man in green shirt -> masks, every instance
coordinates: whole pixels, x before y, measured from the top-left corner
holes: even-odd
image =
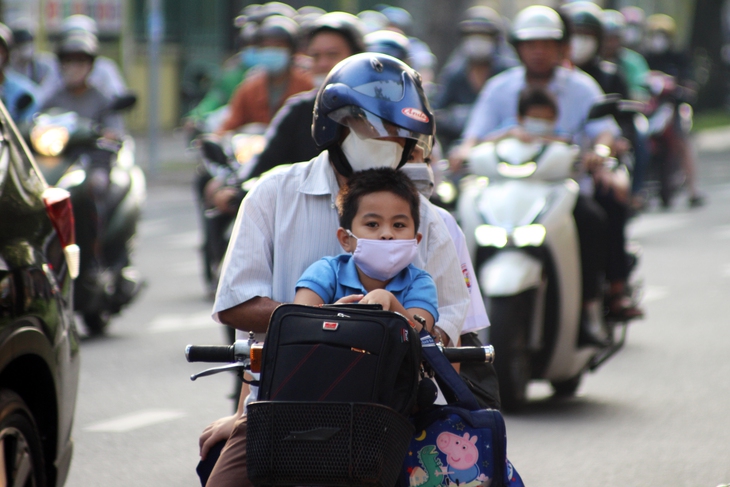
[[[644,101],[648,100],[649,96],[646,85],[646,79],[649,69],[647,62],[641,54],[622,45],[623,34],[626,24],[623,14],[615,10],[604,10],[602,21],[604,29],[603,58],[616,64],[620,67],[629,86],[629,91],[632,99]]]

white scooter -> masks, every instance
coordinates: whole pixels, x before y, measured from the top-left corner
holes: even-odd
[[[530,379],[549,380],[558,395],[573,395],[577,389],[585,371],[595,369],[622,347],[626,334],[626,323],[604,323],[611,342],[604,347],[579,345],[579,336],[582,305],[582,284],[579,240],[573,211],[579,192],[579,185],[572,177],[579,151],[576,145],[545,141],[529,143],[510,138],[475,146],[469,158],[471,181],[463,184],[458,206],[458,214],[473,260],[491,323],[490,340],[496,351],[495,366],[499,381],[502,404],[505,409],[517,409],[526,403],[526,390]]]

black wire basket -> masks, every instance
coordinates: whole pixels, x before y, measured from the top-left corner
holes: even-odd
[[[404,417],[388,407],[367,403],[284,402],[262,401],[248,404],[247,439],[247,462],[249,479],[256,486],[352,486],[393,487],[398,480],[414,428]]]

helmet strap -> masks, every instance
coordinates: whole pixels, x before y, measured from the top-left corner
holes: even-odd
[[[337,172],[344,177],[349,178],[353,174],[353,170],[339,144],[334,144],[327,148],[329,159]]]

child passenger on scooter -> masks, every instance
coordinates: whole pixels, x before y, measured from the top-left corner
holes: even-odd
[[[518,101],[518,125],[497,136],[491,140],[500,140],[506,138],[517,138],[525,142],[531,142],[538,138],[550,141],[568,142],[569,138],[559,136],[555,131],[555,127],[558,116],[557,104],[553,96],[544,89],[529,86],[521,91]]]
[[[296,285],[295,303],[310,305],[341,303],[381,304],[383,309],[401,313],[419,329],[422,325],[431,333],[438,318],[437,292],[432,276],[412,264],[422,236],[418,231],[420,217],[419,208],[419,195],[415,186],[404,172],[388,168],[377,168],[355,173],[336,198],[340,227],[337,231],[337,238],[345,253],[334,257],[325,257],[311,265],[303,274]]]

